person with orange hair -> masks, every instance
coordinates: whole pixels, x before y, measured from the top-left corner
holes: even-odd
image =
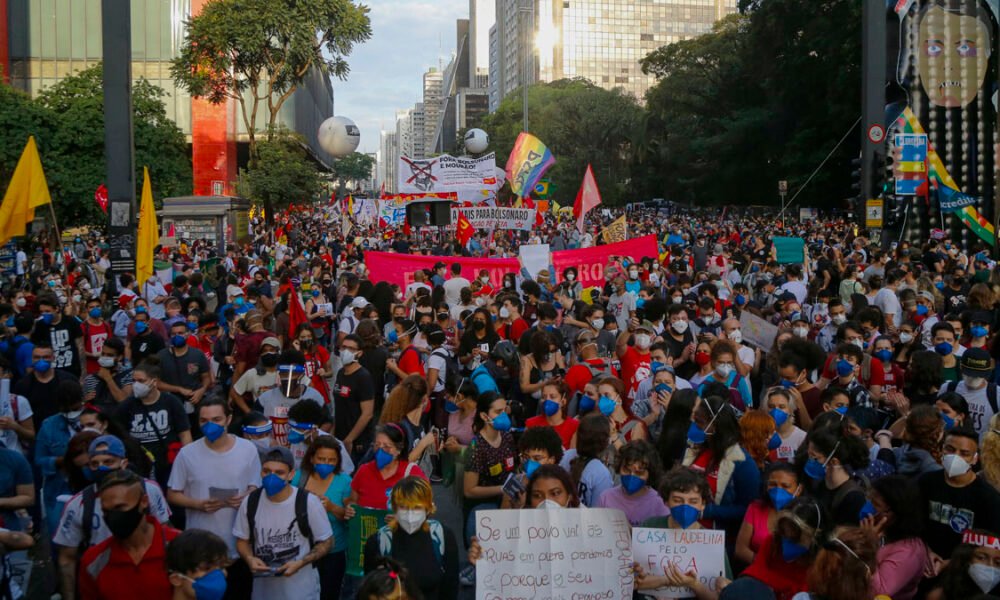
[[[760,469],[763,469],[768,462],[772,462],[772,451],[777,449],[782,439],[777,434],[775,421],[769,414],[761,410],[752,410],[745,413],[739,421],[740,433],[740,442]]]

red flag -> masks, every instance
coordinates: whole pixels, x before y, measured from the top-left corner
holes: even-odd
[[[584,218],[587,212],[600,205],[602,201],[594,175],[590,163],[588,166],[581,187],[576,197],[573,210],[573,214],[576,219],[578,231],[582,234],[584,230]]]
[[[108,192],[106,186],[102,183],[98,187],[95,192],[95,200],[105,214],[107,214],[108,198]]]
[[[300,324],[308,322],[302,303],[299,291],[295,286],[291,286],[289,293],[288,309],[289,313],[288,332],[295,332]]]
[[[458,218],[456,226],[456,239],[464,248],[472,238],[475,232],[475,228],[460,209],[458,212]]]
[[[336,192],[332,192],[328,204],[328,206],[334,206],[336,199]]]
[[[385,182],[383,181],[380,186],[380,199],[385,199],[386,197]]]
[[[408,219],[407,218],[404,222],[403,231],[404,235],[409,236],[412,234],[412,229],[409,223]]]

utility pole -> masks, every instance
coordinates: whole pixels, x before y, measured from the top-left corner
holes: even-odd
[[[884,224],[884,199],[880,198],[881,190],[874,189],[877,178],[876,174],[884,164],[886,128],[885,117],[886,32],[887,26],[885,0],[863,0],[862,58],[862,130],[861,191],[858,204],[863,207],[863,220],[861,224],[869,229],[871,241],[877,244],[882,244],[882,228]]]
[[[522,63],[522,74],[523,132],[528,133],[528,89],[532,76],[534,57],[534,0],[528,0],[523,4],[518,4],[519,17],[527,12],[527,18],[519,18],[523,35],[522,50],[524,54],[524,59]],[[526,20],[528,24],[526,28],[524,25]]]

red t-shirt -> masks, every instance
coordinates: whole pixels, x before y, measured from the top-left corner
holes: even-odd
[[[634,347],[630,346],[621,358],[622,375],[622,379],[629,391],[630,396],[634,393],[640,382],[651,376],[651,355],[649,352],[641,353]]]
[[[359,506],[384,510],[387,509],[387,500],[393,486],[406,476],[409,466],[409,475],[421,477],[427,479],[426,475],[415,462],[411,465],[408,461],[400,460],[396,471],[390,478],[384,478],[376,466],[375,461],[370,461],[361,466],[356,472],[351,482],[351,489],[357,493]]]
[[[569,368],[564,378],[569,388],[570,394],[582,393],[586,384],[593,380],[595,376],[592,370],[583,364],[579,363]],[[606,366],[610,366],[611,376],[618,377],[619,375],[613,364],[607,365],[606,359],[596,358],[585,360],[585,363],[592,365],[599,371],[603,370]]]
[[[418,374],[424,378],[426,375],[419,353],[413,346],[409,346],[406,350],[403,351],[398,360],[398,368],[407,374]]]
[[[565,418],[562,424],[552,427],[559,435],[562,441],[563,448],[566,449],[570,448],[571,442],[579,426],[579,422],[574,418]],[[526,420],[525,424],[527,428],[550,426],[544,415],[537,415]]]
[[[872,386],[883,386],[885,382],[882,362],[878,359],[874,357],[870,357],[870,371],[868,381],[864,380],[863,375],[864,368],[857,378],[864,387],[869,388]],[[836,371],[837,354],[833,353],[828,357],[823,370],[823,377],[827,379],[834,380],[838,378]]]
[[[162,525],[149,515],[144,518],[154,526],[152,542],[138,565],[134,563],[128,553],[113,536],[89,548],[82,557],[79,574],[79,595],[82,600],[132,600],[137,597],[136,590],[142,590],[142,599],[147,600],[172,600],[173,587],[167,578],[165,545],[180,535],[180,531]]]
[[[515,343],[518,343],[523,333],[530,328],[529,324],[524,319],[520,317],[508,325],[503,325],[497,328],[496,331],[500,338],[509,340]]]
[[[768,535],[755,555],[753,563],[743,572],[743,576],[748,576],[758,580],[770,587],[775,593],[777,600],[789,600],[798,593],[807,591],[807,583],[808,565],[800,564],[800,561],[787,562],[782,558],[779,543],[772,535]]]
[[[85,353],[91,353],[100,354],[105,341],[112,335],[112,331],[109,325],[104,322],[98,325],[93,325],[88,320],[84,320],[81,324]],[[97,359],[87,356],[85,362],[86,372],[89,374],[97,373],[100,368]]]
[[[237,363],[244,362],[247,370],[253,367],[258,363],[260,352],[260,348],[262,341],[268,337],[278,337],[272,332],[265,330],[238,336],[235,343],[234,356]]]
[[[900,366],[893,364],[888,373],[883,372],[884,383],[883,384],[883,389],[885,392],[894,391],[902,391],[905,381],[905,372]]]

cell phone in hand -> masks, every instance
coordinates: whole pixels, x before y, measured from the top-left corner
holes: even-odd
[[[527,490],[523,483],[519,474],[515,473],[510,473],[502,488],[503,493],[513,500],[515,500]]]

